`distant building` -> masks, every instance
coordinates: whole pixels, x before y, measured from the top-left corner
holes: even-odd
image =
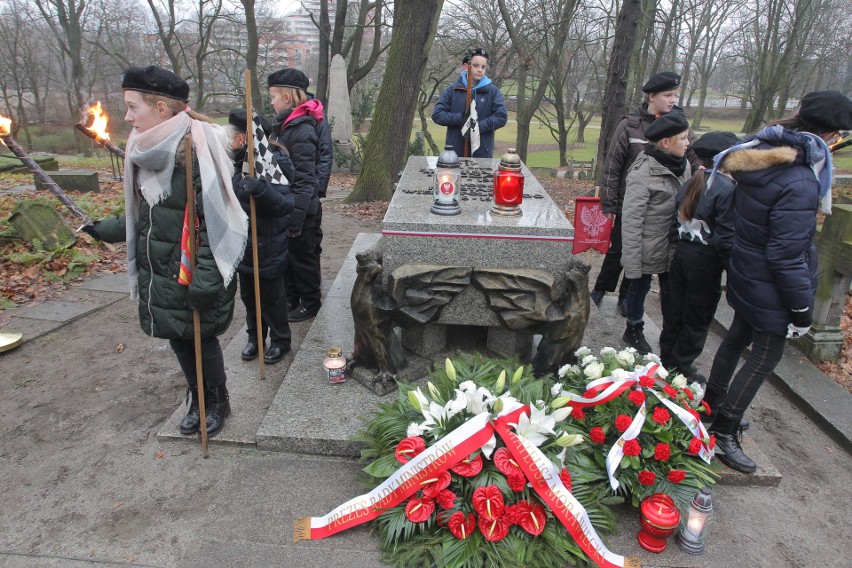
[[[318,52],[320,40],[320,34],[318,29],[311,18],[312,14],[317,23],[320,17],[320,0],[301,0],[293,10],[284,16],[289,27],[293,40],[307,45],[309,50],[315,53]],[[329,18],[331,27],[333,28],[335,19],[334,3],[329,2]],[[300,65],[294,64],[293,66],[297,67]]]

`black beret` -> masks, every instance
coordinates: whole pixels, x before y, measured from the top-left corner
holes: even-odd
[[[247,132],[247,115],[246,110],[238,108],[229,110],[228,123],[243,133]],[[272,124],[267,119],[260,115],[258,115],[260,124],[267,136],[272,133]]]
[[[474,56],[479,56],[483,57],[487,60],[489,57],[488,51],[483,48],[478,47],[476,48],[468,49],[462,61],[463,64],[467,64],[471,61]]]
[[[290,87],[307,91],[309,84],[308,77],[302,72],[296,69],[290,68],[286,68],[276,71],[268,76],[267,83],[267,87]]]
[[[642,90],[645,93],[654,93],[673,90],[680,87],[681,80],[680,75],[672,72],[662,72],[654,75],[643,85]]]
[[[689,125],[688,121],[683,113],[678,111],[672,111],[654,120],[645,130],[645,136],[649,141],[653,142],[679,134],[689,129]]]
[[[799,114],[801,119],[818,127],[825,128],[826,132],[852,129],[852,102],[848,97],[837,91],[818,91],[806,94],[801,100]]]
[[[155,66],[143,67],[130,67],[122,73],[121,84],[123,89],[155,94],[170,98],[176,99],[185,103],[188,102],[190,89],[186,81],[167,69]]]
[[[741,141],[733,132],[708,132],[700,137],[692,146],[693,149],[698,157],[703,160],[707,160],[711,159],[717,154],[741,142]]]

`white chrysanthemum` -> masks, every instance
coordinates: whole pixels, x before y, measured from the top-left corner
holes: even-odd
[[[566,364],[561,367],[558,371],[558,375],[560,378],[564,378],[567,373],[572,369],[572,365],[570,364]]]
[[[580,364],[584,367],[595,362],[597,362],[597,358],[593,355],[590,354],[582,358]]]
[[[704,397],[705,393],[705,388],[702,384],[697,382],[694,382],[689,385],[689,388],[692,392],[694,396],[693,400],[689,402],[691,407],[697,408],[700,404]]]
[[[604,364],[600,362],[594,362],[585,367],[583,372],[588,379],[592,380],[600,378],[605,368]]]
[[[678,373],[671,382],[672,386],[677,387],[675,388],[681,389],[685,388],[687,384],[687,378],[682,374]]]
[[[536,446],[542,445],[548,439],[544,434],[555,435],[554,428],[556,422],[552,415],[547,415],[545,410],[537,408],[535,405],[530,405],[530,416],[525,413],[521,415],[518,422],[515,426],[515,433],[524,438]]]
[[[446,403],[445,407],[447,411],[448,418],[451,418],[467,408],[467,398],[466,393],[456,388],[456,397]]]
[[[561,394],[563,383],[556,383],[552,386],[551,390],[551,394],[553,397],[557,397],[561,395]]]
[[[625,368],[630,367],[635,364],[635,359],[634,354],[629,351],[625,349],[615,354],[615,358],[617,362]]]
[[[605,347],[600,350],[600,355],[603,356],[616,353],[615,349],[611,347]]]
[[[414,422],[409,424],[407,431],[407,437],[420,436],[429,431],[431,429],[422,424],[418,424]]]
[[[591,354],[591,350],[586,346],[582,346],[574,352],[574,356],[579,359]]]

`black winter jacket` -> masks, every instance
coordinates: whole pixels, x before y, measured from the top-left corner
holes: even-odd
[[[317,186],[319,177],[317,171],[320,160],[319,139],[316,119],[309,115],[299,116],[284,124],[294,109],[288,109],[276,116],[273,132],[273,138],[287,149],[294,168],[294,179],[290,187],[294,200],[294,210],[289,216],[288,230],[295,233],[301,232],[305,225],[312,226],[319,207],[319,200]]]
[[[723,174],[717,173],[712,186],[705,189],[696,206],[692,219],[688,220],[677,218],[675,234],[675,240],[689,242],[701,245],[700,251],[718,258],[722,266],[727,266],[734,238],[735,211],[734,204],[735,183]],[[677,210],[680,211],[688,181],[679,188],[676,200]],[[705,170],[701,175],[705,175],[705,183],[713,170]]]
[[[288,215],[293,211],[294,201],[289,185],[272,184],[262,179],[256,181],[263,188],[262,193],[255,195],[256,208],[256,228],[258,243],[258,264],[260,278],[269,279],[283,274],[287,263],[289,242],[287,237]],[[235,154],[233,183],[234,191],[244,211],[250,214],[250,194],[244,189],[242,181],[248,177],[242,174],[242,158],[246,153],[242,151]],[[240,273],[253,275],[252,231],[250,231],[243,258],[237,268]],[[286,155],[276,151],[274,155],[289,181],[293,176],[293,167]]]
[[[799,150],[789,146],[775,146],[764,143],[755,148],[737,150],[725,157],[722,166],[730,172],[738,184],[735,193],[736,214],[735,237],[728,270],[728,302],[755,330],[785,336],[789,322],[803,327],[810,325],[817,284],[817,256],[814,241],[818,203],[818,184],[812,171],[805,163]],[[807,307],[805,314],[792,313]]]

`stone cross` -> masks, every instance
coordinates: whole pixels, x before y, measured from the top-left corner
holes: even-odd
[[[331,125],[332,138],[335,142],[348,145],[351,140],[353,132],[351,105],[348,88],[346,65],[344,59],[339,53],[332,58],[330,69],[328,107],[327,115]]]

